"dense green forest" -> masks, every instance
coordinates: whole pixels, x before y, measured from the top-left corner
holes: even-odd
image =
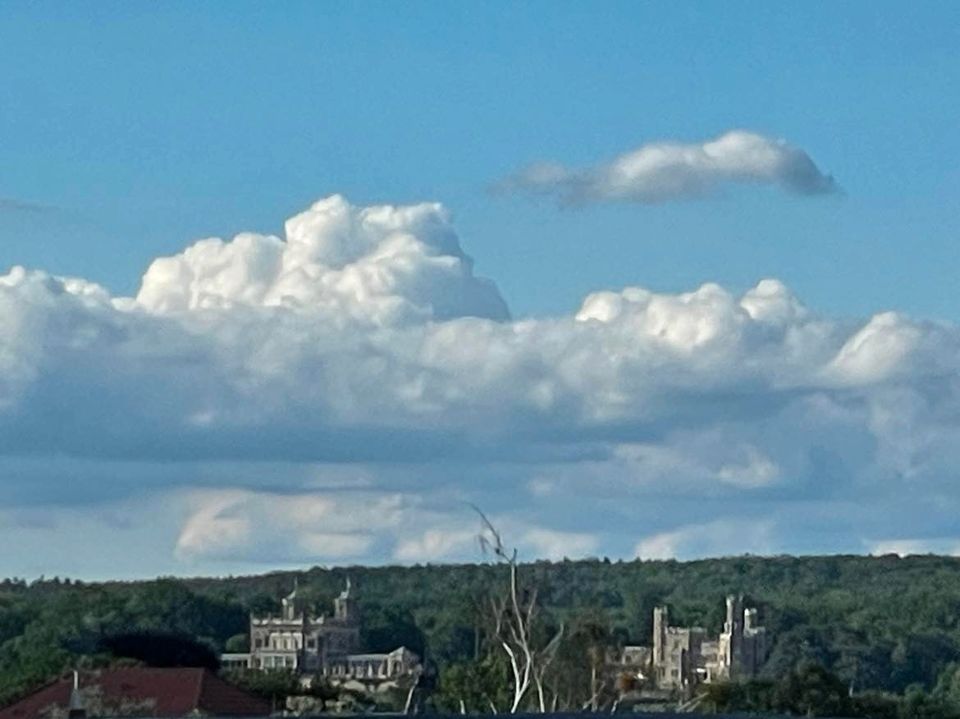
[[[960,699],[960,559],[936,557],[832,557],[729,558],[689,562],[588,560],[521,565],[524,584],[537,587],[544,627],[563,625],[570,628],[557,670],[569,673],[563,686],[575,687],[594,644],[608,648],[627,643],[650,643],[652,607],[663,602],[670,606],[672,624],[697,624],[716,634],[722,627],[724,595],[739,592],[758,608],[772,641],[761,679],[747,687],[715,689],[709,700],[713,709],[768,709],[809,680],[829,688],[844,713],[894,715],[886,704],[881,709],[852,711],[847,699],[851,693],[874,698],[897,694],[919,707],[912,715],[944,715],[923,703],[931,697]],[[301,590],[324,612],[349,575],[364,618],[363,638],[369,650],[388,650],[402,644],[425,656],[439,673],[438,707],[447,709],[443,692],[476,693],[485,683],[491,685],[483,700],[495,693],[502,670],[494,653],[484,653],[489,591],[505,582],[504,566],[481,564],[402,567],[320,568],[247,577],[175,579],[122,583],[83,583],[60,579],[6,580],[0,583],[0,704],[72,666],[97,666],[116,660],[115,637],[138,632],[161,632],[191,637],[215,651],[242,648],[250,611],[273,611],[297,578]]]

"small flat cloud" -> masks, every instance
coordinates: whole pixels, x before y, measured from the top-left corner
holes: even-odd
[[[834,193],[840,190],[833,177],[822,172],[807,153],[785,141],[742,130],[732,130],[703,143],[653,142],[624,153],[605,163],[585,168],[570,168],[554,162],[536,164],[523,169],[497,184],[497,190],[547,196],[567,207],[612,201],[654,204],[712,196],[729,186],[738,184],[773,185],[793,194],[810,196]]]
[[[23,213],[40,214],[52,212],[56,212],[58,208],[51,206],[39,203],[22,200],[10,197],[0,197],[0,212]]]
[[[237,560],[273,562],[340,561],[363,556],[371,551],[377,541],[398,531],[405,521],[416,514],[416,502],[395,493],[307,493],[285,494],[246,490],[224,489],[196,493],[188,499],[189,511],[176,543],[175,553],[178,558],[188,561],[209,560]]]
[[[639,559],[692,559],[713,556],[738,556],[746,554],[769,554],[775,551],[774,532],[775,527],[773,521],[748,518],[728,518],[697,525],[685,525],[673,530],[657,533],[644,538],[636,545],[635,554]]]
[[[442,560],[467,553],[472,549],[479,551],[479,529],[430,528],[420,534],[400,540],[397,545],[393,555],[396,560],[407,562],[425,562]]]
[[[535,528],[525,532],[524,541],[534,549],[534,556],[542,557],[552,560],[560,560],[566,558],[581,558],[592,554],[596,551],[599,544],[598,537],[594,534],[588,533],[550,530],[539,528]]]
[[[878,556],[893,554],[903,557],[913,555],[936,554],[954,556],[960,556],[960,538],[952,538],[910,539],[890,539],[875,541],[868,544],[868,550],[871,555]]]

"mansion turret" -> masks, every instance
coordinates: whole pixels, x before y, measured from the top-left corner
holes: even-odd
[[[224,666],[257,670],[288,669],[301,674],[327,677],[333,680],[390,680],[413,672],[419,665],[418,657],[402,646],[389,653],[362,653],[360,643],[361,620],[349,580],[345,588],[333,602],[333,615],[314,615],[308,609],[297,588],[282,599],[280,616],[250,616],[250,651],[246,654],[225,654],[222,658]]]
[[[756,674],[765,655],[766,636],[764,628],[757,626],[757,609],[744,609],[742,597],[730,596],[726,598],[726,618],[722,633],[715,639],[709,640],[704,629],[697,627],[670,627],[667,607],[654,608],[652,665],[653,677],[659,688],[678,688],[702,682],[728,681],[751,677]]]
[[[701,683],[747,679],[757,674],[767,654],[767,637],[765,628],[758,625],[758,611],[753,608],[744,608],[742,596],[727,596],[726,601],[726,614],[723,630],[718,636],[710,638],[704,628],[671,626],[667,607],[661,606],[653,609],[653,646],[626,646],[619,665],[636,668],[639,677],[658,689],[671,690],[685,690]]]

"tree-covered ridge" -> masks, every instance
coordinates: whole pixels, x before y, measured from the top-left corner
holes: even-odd
[[[546,625],[567,624],[573,636],[599,636],[608,644],[650,643],[652,607],[663,602],[671,607],[671,623],[700,625],[715,633],[721,628],[724,595],[742,592],[760,611],[773,643],[763,675],[777,681],[801,666],[822,666],[847,687],[903,693],[916,684],[928,690],[949,680],[952,662],[960,660],[960,560],[942,557],[747,557],[696,561],[616,562],[594,560],[522,565],[524,581],[537,585]],[[144,582],[90,584],[56,580],[0,582],[0,701],[75,665],[113,662],[106,638],[132,632],[160,631],[193,637],[219,652],[230,640],[235,649],[247,627],[248,613],[276,610],[278,600],[298,578],[301,590],[324,612],[348,575],[355,586],[364,621],[363,640],[370,650],[388,650],[402,643],[430,659],[450,681],[485,669],[471,664],[480,654],[487,628],[489,588],[504,580],[504,566],[479,564],[402,567],[355,567],[225,578],[166,579]],[[575,645],[564,649],[573,665],[577,660]]]

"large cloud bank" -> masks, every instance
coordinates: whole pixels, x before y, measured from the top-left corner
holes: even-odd
[[[488,508],[529,553],[550,556],[602,553],[651,556],[960,545],[957,515],[960,448],[960,328],[885,313],[860,321],[830,319],[808,309],[782,283],[768,278],[740,295],[711,284],[680,294],[658,294],[636,287],[590,294],[572,316],[514,321],[492,282],[475,277],[444,209],[436,205],[358,208],[332,196],[287,222],[284,238],[243,233],[230,241],[208,239],[150,265],[136,298],[120,298],[89,282],[15,268],[0,279],[0,492],[7,509],[0,526],[18,533],[41,506],[122,503],[132,513],[159,506],[179,518],[168,551],[180,561],[415,561],[474,556],[474,533],[466,501]]]
[[[526,168],[504,181],[500,188],[556,197],[561,204],[576,205],[605,201],[624,201],[649,204],[708,196],[731,184],[761,184],[778,186],[791,193],[813,195],[837,192],[837,186],[832,177],[823,173],[806,152],[784,141],[741,130],[735,130],[701,143],[653,142],[622,154],[607,163],[585,169],[573,169],[552,163],[543,163]]]

